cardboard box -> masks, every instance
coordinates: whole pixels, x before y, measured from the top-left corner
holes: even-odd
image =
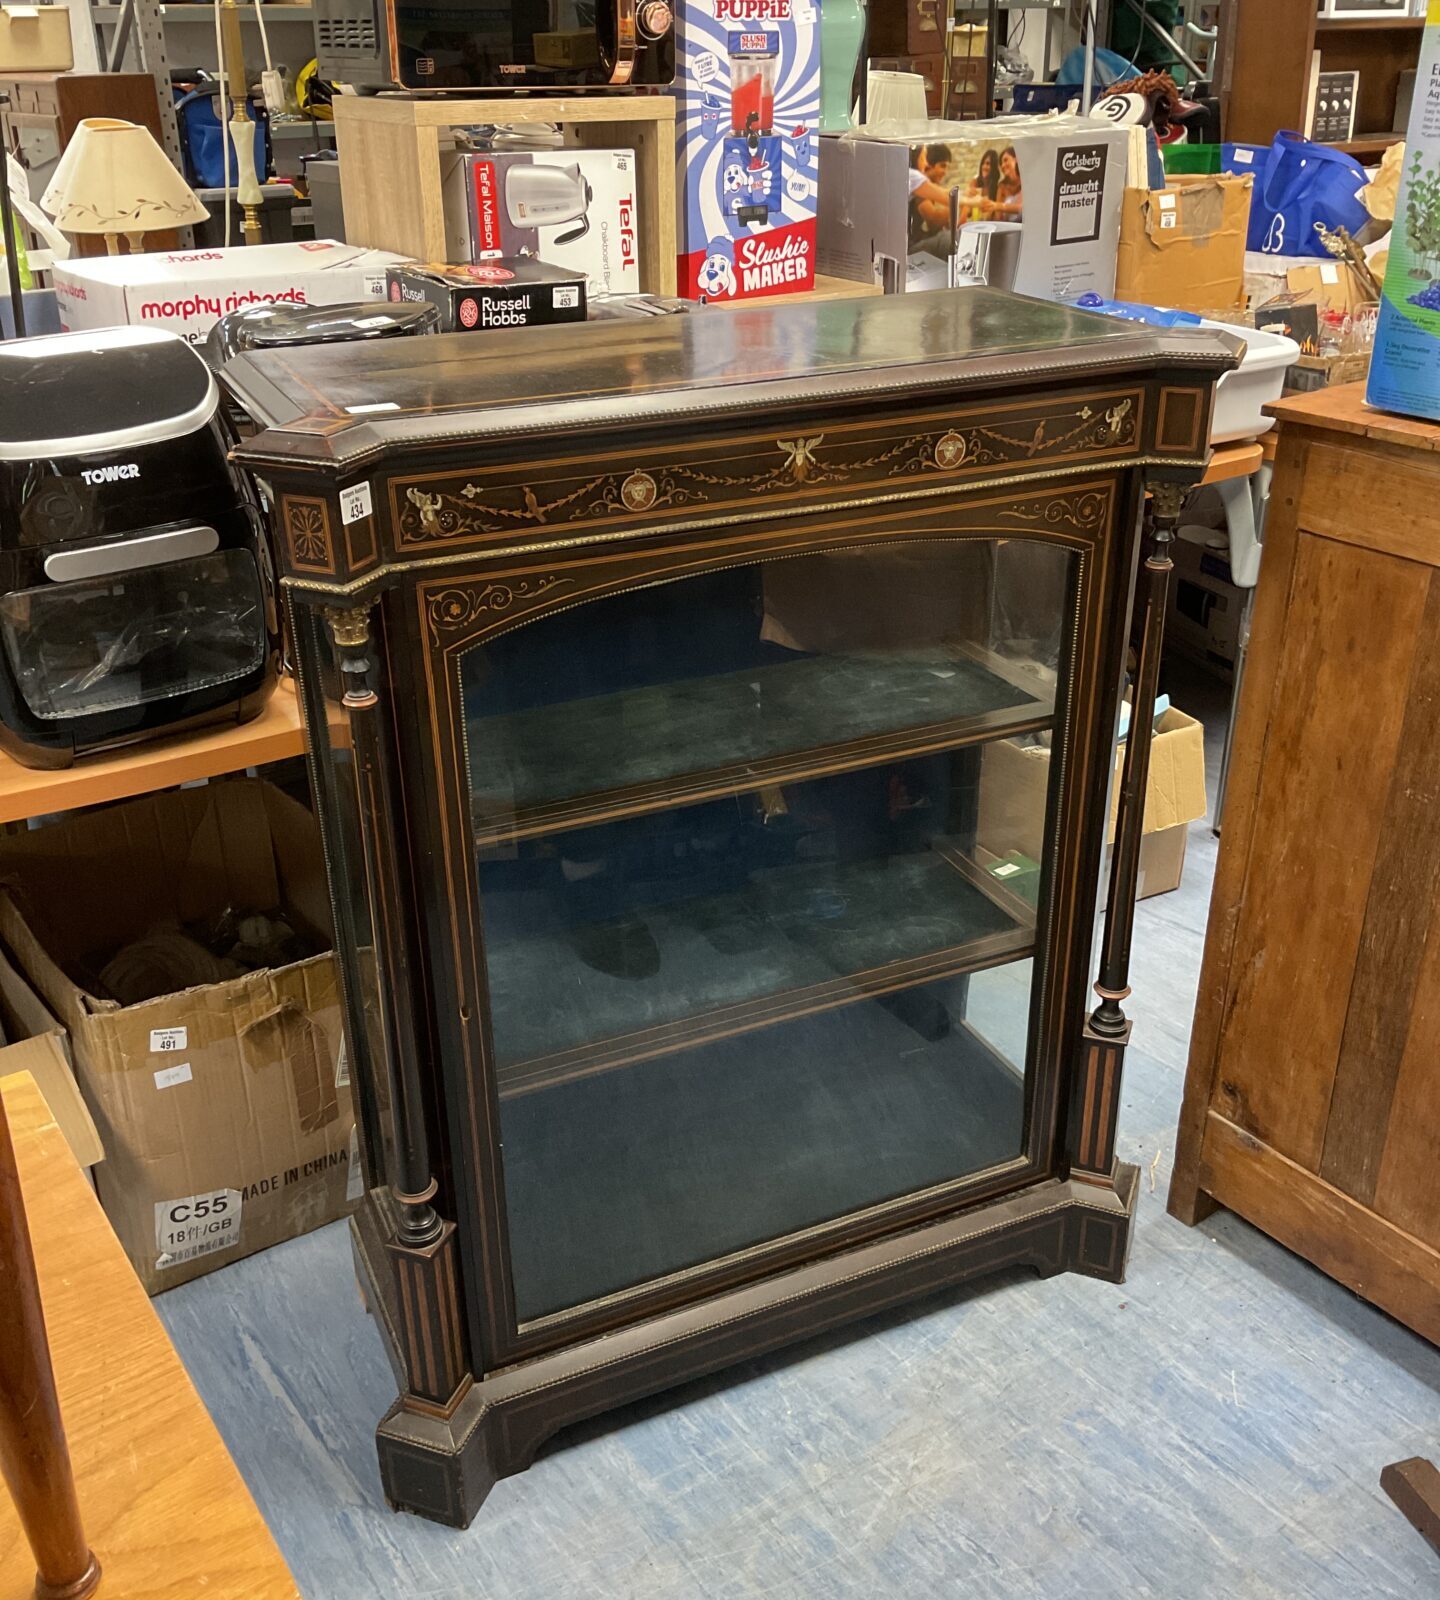
[[[226,249],[77,258],[53,266],[53,282],[63,330],[72,331],[131,324],[169,329],[193,343],[201,343],[222,315],[245,306],[262,303],[335,304],[383,297],[386,267],[407,259],[395,253],[322,240]]]
[[[467,263],[526,254],[585,276],[590,295],[639,293],[638,232],[634,152],[627,149],[551,149],[538,151],[448,152],[441,159],[447,254],[451,261]]]
[[[1399,184],[1365,400],[1374,407],[1440,421],[1440,0],[1429,0],[1407,126],[1403,175]]]
[[[817,171],[816,126],[819,117],[820,35],[818,6],[807,0],[689,0],[676,11],[674,93],[677,98],[678,293],[683,297],[721,300],[806,291],[814,288]]]
[[[121,948],[158,928],[212,923],[222,912],[282,914],[319,947],[327,945],[328,905],[318,829],[307,809],[259,780],[238,780],[149,796],[6,839],[0,847],[0,931],[21,972],[67,1029],[77,1079],[100,1134],[106,1157],[95,1171],[98,1196],[139,1277],[153,1294],[342,1216],[363,1193],[334,962],[329,953],[126,1006],[98,996],[86,974],[103,967]]]
[[[1179,886],[1188,825],[1206,815],[1203,727],[1194,719],[1173,707],[1166,711],[1152,740],[1144,814],[1138,898],[1144,898]],[[1052,755],[1048,748],[1001,740],[985,745],[981,769],[977,845],[993,859],[1044,859],[1044,821]],[[1106,843],[1113,843],[1120,781],[1125,745],[1117,747]]]
[[[1210,314],[1242,312],[1245,304],[1245,243],[1253,177],[1222,175],[1176,179],[1161,190],[1126,189],[1123,201],[1115,293],[1118,299]]]
[[[386,285],[391,301],[433,304],[439,309],[441,331],[487,331],[492,329],[581,321],[586,319],[586,285],[583,275],[528,257],[509,257],[472,264],[418,264],[389,268]]]
[[[1113,293],[1127,142],[1126,130],[1069,116],[933,124],[923,139],[824,135],[820,140],[821,202],[817,265],[822,274],[899,289],[927,289],[946,285],[956,238],[951,228],[952,195],[958,197],[960,232],[957,268],[1004,288],[1049,299],[1072,298],[1092,290],[1108,298]]]
[[[58,5],[7,5],[0,8],[0,73],[27,72],[67,72],[74,67],[68,7]]]

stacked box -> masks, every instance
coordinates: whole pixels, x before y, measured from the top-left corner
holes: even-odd
[[[590,295],[639,293],[638,234],[634,152],[619,148],[458,152],[441,158],[448,259],[459,262],[527,255],[585,275]]]
[[[528,257],[508,257],[471,264],[414,264],[387,269],[387,294],[394,303],[430,303],[439,310],[441,331],[476,331],[586,320],[586,283],[583,275]]]
[[[676,34],[678,285],[681,296],[719,300],[805,291],[815,287],[817,170],[816,127],[819,113],[820,53],[818,8],[808,0],[686,0],[678,9]]]

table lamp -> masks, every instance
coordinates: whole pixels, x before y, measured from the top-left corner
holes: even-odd
[[[205,220],[209,215],[146,127],[113,118],[86,118],[79,123],[39,204],[65,233],[104,235],[109,254],[118,254],[118,235],[126,235],[132,252],[139,252],[144,232],[175,228]]]

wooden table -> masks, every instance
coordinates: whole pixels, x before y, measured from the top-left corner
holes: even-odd
[[[26,1203],[55,1372],[86,1533],[103,1569],[99,1596],[116,1600],[300,1600],[295,1582],[32,1078],[24,1073],[0,1079]],[[0,1600],[30,1600],[35,1570],[8,1496],[0,1486]]]
[[[304,730],[293,680],[281,680],[259,717],[244,725],[221,725],[212,730],[137,745],[109,756],[82,758],[69,768],[51,770],[29,769],[0,752],[0,825],[60,811],[105,803],[304,754]]]
[[[1276,404],[1280,436],[1249,668],[1245,677],[1169,1203],[1172,1214],[1194,1223],[1218,1203],[1228,1206],[1431,1340],[1440,1342],[1440,1074],[1440,746],[1434,727],[1440,675],[1440,426],[1366,410],[1358,383],[1290,398]]]

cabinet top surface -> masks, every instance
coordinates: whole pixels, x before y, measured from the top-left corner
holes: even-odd
[[[1283,398],[1266,409],[1284,423],[1367,438],[1375,441],[1428,452],[1440,452],[1440,424],[1376,409],[1365,401],[1364,380]]]
[[[1007,382],[1062,382],[1184,366],[1209,379],[1235,364],[1236,341],[1208,329],[1159,330],[995,290],[972,288],[735,309],[721,316],[704,311],[643,321],[557,326],[251,352],[226,367],[225,381],[266,430],[238,447],[238,458],[259,465],[316,465],[342,471],[389,449],[441,446],[476,439],[656,423],[684,429],[700,418],[781,405],[992,387]]]

